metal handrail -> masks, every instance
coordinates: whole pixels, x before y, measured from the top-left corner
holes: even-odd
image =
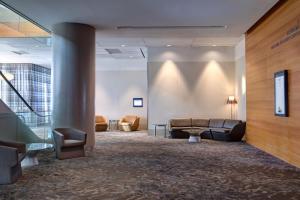
[[[0,75],[4,80],[17,95],[29,109],[31,111],[35,114],[40,117],[48,117],[52,115],[42,115],[40,114],[32,108],[29,104],[18,91],[6,77],[0,69]]]

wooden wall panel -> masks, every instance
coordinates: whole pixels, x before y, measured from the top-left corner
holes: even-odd
[[[300,0],[287,0],[274,10],[262,21],[249,31],[246,35],[246,65],[247,87],[247,142],[300,168]],[[289,117],[280,117],[274,116],[274,82],[273,77],[275,72],[285,69],[287,69],[289,74],[289,109],[290,113]],[[274,45],[285,38],[289,39],[274,48]]]

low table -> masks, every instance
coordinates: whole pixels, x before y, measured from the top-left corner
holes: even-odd
[[[119,120],[116,120],[112,119],[110,120],[109,121],[109,129],[110,131],[114,130],[118,130],[118,128]],[[112,129],[113,126],[115,129]]]
[[[189,135],[189,139],[188,142],[191,143],[196,143],[200,142],[201,139],[200,136],[205,130],[206,129],[183,129],[182,131],[189,133],[190,137]]]
[[[39,164],[37,156],[38,152],[42,150],[49,149],[53,148],[53,144],[45,143],[28,143],[30,144],[26,144],[26,155],[22,162],[21,163],[22,167],[32,166],[37,165]]]
[[[155,126],[155,137],[157,134],[157,127],[164,127],[164,136],[166,139],[167,131],[167,124],[161,123],[152,124]]]

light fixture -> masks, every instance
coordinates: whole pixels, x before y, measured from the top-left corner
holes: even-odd
[[[172,47],[174,45],[168,44],[167,43],[166,47]]]
[[[215,47],[218,45],[214,44],[211,46]]]
[[[235,96],[229,96],[227,100],[227,104],[230,104],[231,106],[231,119],[233,119],[233,105],[236,104],[237,104],[237,100],[236,100]]]
[[[124,44],[122,44],[121,47],[126,47],[126,45]]]

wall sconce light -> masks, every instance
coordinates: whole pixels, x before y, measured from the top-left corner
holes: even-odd
[[[229,96],[227,100],[227,104],[230,104],[231,106],[231,119],[233,119],[233,105],[236,104],[237,104],[237,100],[236,100],[235,96]]]

